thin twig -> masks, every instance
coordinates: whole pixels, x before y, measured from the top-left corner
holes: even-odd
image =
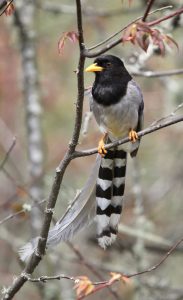
[[[151,267],[143,271],[138,272],[133,274],[121,274],[124,276],[130,278],[141,275],[143,275],[143,274],[151,272],[157,269],[160,265],[164,263],[164,262],[172,253],[183,241],[183,238],[182,238],[176,242],[170,249],[163,257],[158,263]]]
[[[175,16],[179,15],[183,13],[183,8],[181,8],[175,11],[175,12],[165,16],[154,21],[150,22],[147,23],[148,26],[153,26],[158,24]]]
[[[11,219],[16,217],[17,216],[18,216],[26,211],[25,209],[22,209],[17,212],[9,215],[2,220],[0,221],[0,225],[4,224],[6,222]]]
[[[42,282],[44,283],[51,280],[56,280],[67,279],[71,280],[75,282],[77,279],[76,277],[72,277],[62,274],[58,275],[52,276],[42,276],[38,278],[28,278],[28,281],[33,282]]]
[[[134,277],[148,273],[149,273],[157,269],[160,265],[164,263],[166,259],[170,256],[177,247],[183,242],[183,238],[180,239],[180,240],[176,242],[159,262],[151,267],[143,271],[131,274],[117,273],[116,274],[116,280],[115,278],[112,280],[110,279],[107,281],[102,282],[98,283],[98,286],[90,292],[87,296],[85,295],[79,297],[79,300],[83,299],[92,294],[98,292],[98,291],[103,289],[114,284],[115,283],[120,281],[121,280],[125,282],[126,282],[126,278],[128,279]],[[93,286],[97,284],[92,282]],[[122,275],[120,276],[117,275]]]
[[[121,275],[125,277],[130,278],[145,274],[145,273],[149,273],[157,269],[160,265],[164,263],[165,261],[174,251],[183,241],[183,237],[177,241],[161,259],[158,263],[147,269],[140,272],[135,273],[131,274],[121,273]],[[27,280],[33,282],[41,282],[39,281],[45,282],[49,280],[53,280],[68,279],[73,281],[78,280],[78,277],[74,277],[63,274],[59,274],[61,275],[47,276],[42,276],[38,278],[30,278],[30,276],[27,276]],[[97,282],[92,282],[93,285],[106,285],[106,283],[108,287],[110,285],[109,282],[111,280],[107,280],[103,281]],[[107,286],[103,286],[105,287]],[[25,275],[26,277],[26,274]]]
[[[2,12],[0,14],[1,17],[5,12],[6,10],[11,4],[14,0],[10,0],[9,2],[5,0],[6,1],[3,1],[0,5],[0,11],[3,7],[4,8]]]
[[[86,261],[84,257],[78,249],[78,248],[75,247],[71,242],[67,242],[67,246],[68,244],[69,246],[79,259],[82,264],[91,272],[100,280],[103,281],[103,277],[100,274],[91,264]],[[110,287],[107,287],[109,291],[109,292],[115,299],[119,300],[119,298],[116,292],[111,289]]]
[[[4,166],[9,158],[10,155],[12,151],[15,146],[16,142],[16,138],[14,136],[12,143],[5,156],[3,160],[0,164],[0,170],[4,168]]]
[[[6,222],[10,220],[11,219],[15,218],[17,216],[21,215],[23,213],[31,211],[33,207],[38,207],[36,206],[46,202],[47,200],[48,199],[44,199],[42,200],[37,202],[37,203],[33,205],[25,204],[21,206],[24,207],[24,208],[15,213],[10,214],[0,221],[0,225],[1,225]]]
[[[87,53],[88,52],[99,47],[108,42],[116,36],[122,32],[134,23],[138,21],[143,17],[141,16],[137,18],[132,21],[127,25],[125,26],[121,29],[111,35],[107,38],[101,42],[89,48],[86,48]],[[151,15],[155,13],[163,10],[172,8],[172,5],[168,5],[160,8],[158,8],[149,13],[149,15]],[[118,44],[122,42],[121,38],[120,38],[116,41],[118,41]],[[90,57],[92,56],[88,56],[86,57]],[[92,57],[94,57],[93,55]]]
[[[151,8],[155,0],[149,0],[147,4],[146,9],[142,18],[142,21],[145,22]]]

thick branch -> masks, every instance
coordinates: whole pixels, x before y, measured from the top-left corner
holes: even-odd
[[[78,93],[76,107],[76,113],[74,129],[72,138],[68,149],[63,159],[60,163],[57,169],[55,177],[49,197],[47,206],[45,210],[44,218],[40,236],[37,248],[25,268],[23,272],[14,280],[13,285],[9,287],[4,295],[3,299],[6,300],[12,299],[13,297],[20,289],[29,278],[38,264],[39,264],[42,258],[45,253],[46,243],[51,222],[54,209],[58,196],[64,173],[67,167],[71,160],[71,157],[75,150],[75,148],[78,142],[81,125],[82,113],[84,94],[84,78],[83,74],[85,58],[83,54],[84,50],[84,42],[82,26],[82,22],[81,5],[80,0],[76,0],[78,29],[79,39],[80,56],[79,60],[77,77],[78,81]]]

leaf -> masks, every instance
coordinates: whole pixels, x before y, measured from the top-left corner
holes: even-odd
[[[58,49],[60,54],[62,53],[65,45],[66,40],[68,40],[72,42],[73,43],[75,43],[78,39],[78,33],[74,31],[69,31],[71,32],[64,32],[63,36],[59,39],[58,45]]]
[[[136,40],[139,46],[146,52],[148,48],[150,42],[149,35],[147,33],[139,32],[138,32],[136,36]]]
[[[129,41],[132,43],[134,43],[136,36],[137,29],[137,25],[135,24],[130,25],[132,26],[127,27],[127,28],[124,32],[122,41],[124,42]]]
[[[14,4],[9,1],[7,1],[7,8],[5,10],[5,14],[6,16],[10,16],[14,13],[15,9]]]
[[[122,275],[120,273],[110,272],[111,278],[108,283],[110,286],[113,282],[118,281],[120,280]]]
[[[71,31],[67,33],[67,36],[70,41],[74,43],[78,40],[79,36],[78,38],[78,33],[74,31]]]
[[[94,286],[90,280],[87,276],[81,276],[76,279],[74,289],[76,289],[76,293],[78,298],[89,295],[94,289]]]
[[[164,39],[165,41],[170,47],[175,46],[176,46],[177,50],[179,50],[179,46],[177,42],[171,37],[168,35],[164,35]]]
[[[160,30],[152,28],[146,23],[141,21],[138,21],[127,28],[124,32],[122,40],[124,42],[130,42],[134,44],[137,43],[140,48],[145,51],[147,51],[148,47],[149,47],[150,41],[159,48],[161,55],[165,55],[165,43],[167,43],[170,47],[175,46],[178,48],[178,45],[175,40],[168,35],[163,34]]]

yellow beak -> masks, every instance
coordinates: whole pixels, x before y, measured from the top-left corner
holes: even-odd
[[[85,72],[100,72],[104,69],[96,64],[98,63],[95,63],[91,65],[85,69]]]

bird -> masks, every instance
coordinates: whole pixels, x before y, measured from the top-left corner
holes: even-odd
[[[96,209],[97,229],[97,233],[99,245],[104,249],[115,241],[118,230],[124,195],[126,170],[127,152],[133,157],[137,155],[140,141],[138,137],[137,132],[143,128],[143,113],[144,105],[142,93],[140,88],[126,69],[121,59],[112,55],[102,55],[95,60],[93,64],[86,69],[86,72],[95,72],[95,80],[92,89],[90,101],[90,107],[98,124],[103,136],[98,145],[98,152],[102,157],[96,184],[96,197],[97,205]],[[111,142],[128,136],[132,143],[125,144],[106,151],[105,146],[105,142]]]
[[[86,224],[90,224],[95,218],[97,223],[97,236],[99,245],[105,249],[116,240],[124,198],[127,155],[129,152],[132,158],[136,156],[139,148],[140,142],[137,132],[143,128],[143,113],[144,107],[143,96],[140,88],[127,70],[122,60],[116,56],[107,54],[97,57],[91,65],[84,70],[87,72],[92,72],[96,75],[89,97],[90,110],[91,110],[102,134],[102,137],[98,144],[98,153],[95,163],[85,184],[63,216],[48,233],[47,248],[52,247],[60,242],[70,240],[79,231],[84,228]],[[20,249],[19,253],[21,260],[26,261],[36,249],[38,237],[32,240]],[[111,142],[127,137],[129,137],[129,142],[112,148],[109,150],[105,150],[105,144]]]

